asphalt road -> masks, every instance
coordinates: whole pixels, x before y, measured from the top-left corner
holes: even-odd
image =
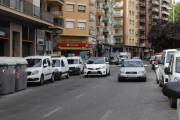
[[[60,81],[56,81],[53,83],[46,82],[44,86],[38,86],[33,84],[28,86],[28,89],[22,91],[16,92],[12,94],[1,96],[0,101],[0,120],[65,120],[177,120],[176,114],[177,116],[176,109],[171,109],[170,106],[169,99],[162,94],[162,89],[157,86],[154,73],[151,69],[148,63],[147,72],[147,82],[134,81],[122,82],[118,83],[117,79],[117,75],[119,68],[115,64],[111,68],[111,75],[107,77],[98,77],[98,76],[86,78],[82,75],[78,75],[72,76],[68,79],[64,79]],[[149,62],[145,62],[146,64]]]

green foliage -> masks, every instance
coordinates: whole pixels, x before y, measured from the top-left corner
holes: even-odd
[[[175,21],[180,21],[180,2],[177,2],[174,6],[174,10],[175,12],[174,17],[175,15]],[[170,22],[173,22],[173,9],[169,11],[171,12],[170,13],[169,18]],[[173,5],[171,5],[170,8],[173,8]]]

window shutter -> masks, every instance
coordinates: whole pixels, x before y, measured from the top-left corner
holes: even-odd
[[[81,22],[79,22],[78,25],[78,29],[85,29],[85,23]]]
[[[72,22],[66,21],[66,28],[74,28],[74,22]]]
[[[68,4],[66,4],[66,11],[74,11],[74,5]]]
[[[78,5],[78,10],[85,10],[85,6]]]

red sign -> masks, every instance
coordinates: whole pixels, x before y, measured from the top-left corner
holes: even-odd
[[[6,71],[4,70],[1,72],[4,74],[6,74]]]
[[[138,48],[134,48],[134,52],[138,52]]]
[[[144,49],[144,53],[148,53],[149,51],[149,49]]]
[[[16,78],[19,78],[19,72],[16,72]]]
[[[93,52],[93,50],[90,50],[91,55]]]
[[[93,45],[92,44],[82,43],[58,43],[57,46],[61,46],[72,47],[92,47]]]

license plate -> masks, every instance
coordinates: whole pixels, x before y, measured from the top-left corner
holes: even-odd
[[[127,77],[137,77],[134,75],[127,75]]]
[[[97,71],[91,71],[91,73],[97,73]]]

